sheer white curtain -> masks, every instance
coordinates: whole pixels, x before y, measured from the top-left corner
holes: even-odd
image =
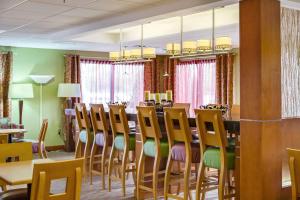
[[[143,100],[144,80],[144,64],[142,63],[133,63],[131,64],[115,64],[113,70],[114,70],[113,93],[113,100],[118,102],[125,101],[129,103],[127,107],[131,109],[135,109],[139,102]]]
[[[176,96],[175,102],[182,103],[191,103],[191,112],[194,108],[198,108],[201,105],[215,103],[216,99],[216,64],[215,60],[203,60],[199,61],[182,62],[176,65],[176,71],[175,90]]]
[[[99,61],[93,60],[81,60],[81,76],[82,98],[82,102],[86,104],[87,106],[91,103],[102,103],[106,106],[106,103],[111,101],[112,75],[112,64],[108,62]]]

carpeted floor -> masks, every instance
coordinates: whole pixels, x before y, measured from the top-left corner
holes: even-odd
[[[135,199],[134,196],[134,189],[135,187],[132,178],[131,179],[130,175],[126,183],[126,198],[123,197],[122,194],[121,185],[120,181],[113,181],[112,184],[112,191],[108,193],[108,190],[102,190],[102,184],[99,176],[95,176],[94,179],[92,186],[87,179],[83,181],[81,195],[81,199],[86,200],[102,200],[107,199],[114,200],[123,199]],[[48,155],[50,159],[59,160],[71,159],[75,157],[73,153],[61,152],[50,152]],[[53,182],[51,191],[55,193],[57,193],[64,190],[65,180],[60,180]],[[214,191],[207,194],[205,199],[209,200],[213,200],[217,199],[217,196],[216,191]],[[195,200],[195,197],[191,198]]]

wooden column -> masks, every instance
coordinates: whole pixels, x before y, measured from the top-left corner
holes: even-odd
[[[241,159],[240,196],[242,200],[271,200],[280,198],[281,184],[281,163],[282,159],[281,142],[281,92],[280,37],[280,2],[277,0],[242,0],[240,3],[240,51],[241,85]]]

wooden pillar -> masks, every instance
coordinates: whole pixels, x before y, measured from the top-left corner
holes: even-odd
[[[280,27],[280,2],[277,0],[242,0],[240,3],[240,51],[241,85],[241,153],[240,196],[242,200],[271,200],[280,198],[281,184],[281,163],[282,159],[281,142],[281,94]]]

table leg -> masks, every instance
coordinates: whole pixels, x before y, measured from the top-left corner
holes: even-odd
[[[27,199],[30,200],[31,192],[31,187],[32,185],[31,184],[27,184]]]
[[[8,143],[12,143],[12,134],[8,134]]]

